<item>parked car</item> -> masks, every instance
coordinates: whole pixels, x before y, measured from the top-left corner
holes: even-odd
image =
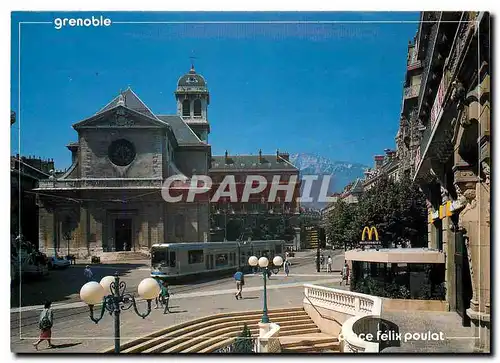
[[[49,274],[47,265],[33,263],[32,261],[28,261],[28,262],[23,264],[21,268],[22,275],[26,277],[30,276],[33,277],[41,277],[45,276]]]
[[[70,261],[69,260],[65,258],[62,258],[51,256],[48,263],[49,268],[53,269],[60,268],[65,268],[69,266],[70,265]]]

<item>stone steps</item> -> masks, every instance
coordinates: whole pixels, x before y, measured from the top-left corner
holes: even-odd
[[[254,339],[259,333],[258,325],[262,316],[262,311],[248,311],[246,312],[223,313],[205,317],[181,323],[158,331],[141,338],[122,344],[121,353],[211,353],[218,349],[230,345],[241,332],[245,323],[248,326]],[[285,344],[287,351],[292,350],[299,352],[311,352],[315,349],[332,350],[336,349],[334,338],[322,334],[311,347],[310,339],[300,343],[300,337],[308,337],[321,332],[302,308],[292,308],[274,309],[267,312],[272,323],[280,324],[280,337],[289,337]],[[111,353],[114,348],[110,348],[104,353]]]
[[[155,332],[146,336],[126,343],[122,345],[121,350],[124,353],[137,353],[155,350],[155,347],[161,346],[165,348],[170,346],[167,342],[176,338],[183,337],[188,339],[194,337],[199,336],[199,330],[207,327],[211,328],[219,324],[230,323],[230,325],[241,325],[234,322],[249,320],[259,321],[262,315],[262,311],[248,311],[246,312],[222,313],[204,317],[178,324]],[[292,316],[296,319],[301,318],[307,318],[308,316],[302,308],[285,308],[283,309],[274,309],[269,312],[270,319],[276,319],[277,321],[288,316]],[[113,352],[113,347],[103,352]],[[244,326],[242,321],[241,326]]]
[[[331,336],[323,333],[302,334],[288,337],[280,337],[280,341],[283,353],[315,353],[338,352],[340,351],[340,344],[337,338]]]

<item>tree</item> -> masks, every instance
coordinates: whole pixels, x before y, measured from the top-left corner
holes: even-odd
[[[371,188],[363,193],[356,204],[349,204],[339,201],[331,213],[327,227],[327,232],[330,239],[340,247],[359,244],[364,226],[375,226],[378,232],[382,247],[389,247],[401,244],[406,248],[410,243],[412,247],[422,247],[427,246],[427,210],[424,195],[412,181],[407,178],[396,182],[391,181],[386,177],[382,176]]]
[[[246,323],[245,323],[242,331],[238,337],[236,339],[233,346],[233,352],[236,353],[253,353],[253,339],[251,335],[251,332]]]

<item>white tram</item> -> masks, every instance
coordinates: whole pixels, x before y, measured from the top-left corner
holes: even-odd
[[[151,277],[156,277],[164,279],[201,276],[221,274],[233,272],[239,269],[245,270],[251,268],[248,264],[248,258],[253,255],[258,257],[267,256],[271,263],[274,256],[284,254],[285,242],[282,240],[265,240],[263,241],[229,242],[210,242],[176,243],[154,244],[151,249]]]

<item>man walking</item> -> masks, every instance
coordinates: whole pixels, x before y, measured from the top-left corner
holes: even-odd
[[[325,264],[325,259],[323,253],[320,258],[320,264],[321,268],[323,268]]]
[[[284,265],[284,270],[287,277],[289,274],[289,270],[290,262],[287,260],[285,260]]]
[[[333,272],[332,271],[332,264],[333,262],[330,256],[328,256],[327,261],[327,273]]]
[[[236,287],[237,291],[235,295],[235,297],[238,301],[238,298],[242,299],[242,291],[244,283],[244,277],[243,273],[239,270],[235,273],[234,278],[236,282]]]
[[[93,281],[93,274],[89,266],[90,265],[87,265],[84,270],[84,275],[87,281],[88,282]]]
[[[349,267],[347,263],[347,261],[346,260],[342,270],[342,278],[340,284],[341,285],[344,280],[346,281],[346,285],[348,284],[349,274]]]

